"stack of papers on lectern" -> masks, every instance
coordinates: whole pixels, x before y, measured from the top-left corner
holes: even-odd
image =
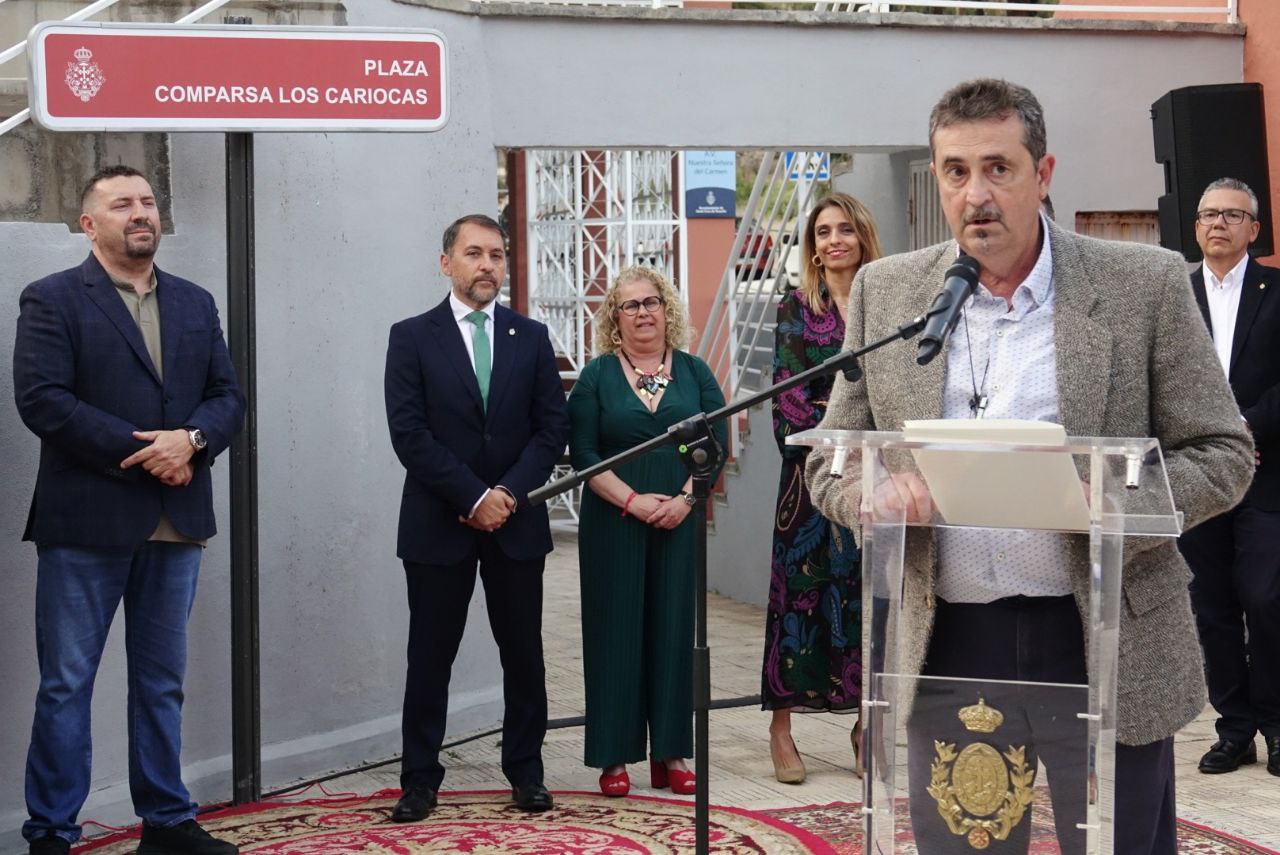
[[[1071,455],[1060,452],[934,450],[917,448],[912,454],[932,494],[936,507],[946,525],[1076,531],[1088,531],[1089,510],[1084,489]],[[904,439],[911,442],[980,443],[1009,443],[1023,445],[1065,446],[1066,432],[1060,424],[1027,420],[942,419],[905,421]]]

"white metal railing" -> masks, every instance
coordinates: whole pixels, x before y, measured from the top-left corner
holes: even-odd
[[[75,22],[84,20],[116,4],[119,0],[97,0],[92,3],[61,20],[65,22]],[[227,4],[231,0],[211,0],[174,22],[174,24],[184,24],[193,23]],[[26,121],[30,116],[30,108],[24,108],[0,123],[0,136]],[[24,53],[28,42],[24,40],[0,52],[0,65]]]
[[[575,531],[578,527],[582,496],[584,485],[577,486],[546,501],[551,527],[556,530]],[[548,483],[575,473],[575,471],[565,458],[554,466]]]

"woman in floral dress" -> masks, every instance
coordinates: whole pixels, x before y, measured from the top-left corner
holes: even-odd
[[[777,781],[802,783],[806,771],[791,734],[791,710],[858,712],[861,695],[861,591],[860,554],[850,531],[824,518],[813,508],[804,481],[805,448],[785,445],[787,436],[815,427],[823,416],[834,379],[828,375],[788,391],[773,401],[774,433],[783,457],[773,543],[762,682],[763,709],[771,710],[770,747]],[[807,219],[802,245],[804,255],[801,287],[787,292],[778,305],[775,338],[774,381],[779,382],[816,365],[841,351],[845,330],[844,313],[854,278],[861,265],[880,257],[879,237],[871,214],[858,200],[844,193],[834,193],[820,200]],[[852,732],[856,771],[860,773],[857,726]]]

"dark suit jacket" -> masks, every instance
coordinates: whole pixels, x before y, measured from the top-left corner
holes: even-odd
[[[384,392],[393,449],[407,470],[401,503],[397,556],[416,563],[446,565],[463,561],[482,534],[461,522],[488,488],[502,484],[518,501],[517,511],[493,535],[504,554],[514,560],[530,560],[552,551],[546,506],[529,506],[526,494],[544,484],[566,447],[569,425],[564,394],[546,327],[499,305],[495,306],[492,369],[487,413],[484,408],[475,374],[447,297],[436,308],[398,323],[390,329]]]
[[[1280,460],[1274,456],[1280,452],[1280,305],[1280,269],[1267,267],[1250,258],[1246,267],[1233,338],[1228,379],[1241,413],[1248,422],[1261,459],[1245,501],[1263,510],[1280,511]],[[1205,320],[1212,332],[1202,266],[1196,268],[1191,277],[1195,296]]]
[[[237,385],[212,295],[194,284],[156,269],[164,381],[160,381],[136,324],[99,261],[91,253],[84,263],[28,285],[21,295],[14,358],[14,389],[18,410],[26,426],[41,439],[39,470],[24,540],[91,547],[136,547],[151,537],[163,510],[178,531],[191,538],[207,539],[216,533],[209,468],[214,457],[228,446],[243,421],[244,399]],[[201,428],[208,441],[207,449],[193,457],[194,477],[185,487],[167,487],[138,465],[121,471],[119,463],[148,444],[132,437],[132,431],[186,427]]]

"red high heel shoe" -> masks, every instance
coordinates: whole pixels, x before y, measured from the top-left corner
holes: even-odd
[[[622,797],[628,795],[631,786],[628,773],[624,765],[621,772],[611,775],[602,772],[599,779],[600,789],[603,795],[611,797]]]
[[[673,794],[690,795],[696,793],[696,776],[694,772],[688,769],[683,770],[669,769],[664,762],[650,758],[651,786],[655,789],[661,789],[669,786]]]

